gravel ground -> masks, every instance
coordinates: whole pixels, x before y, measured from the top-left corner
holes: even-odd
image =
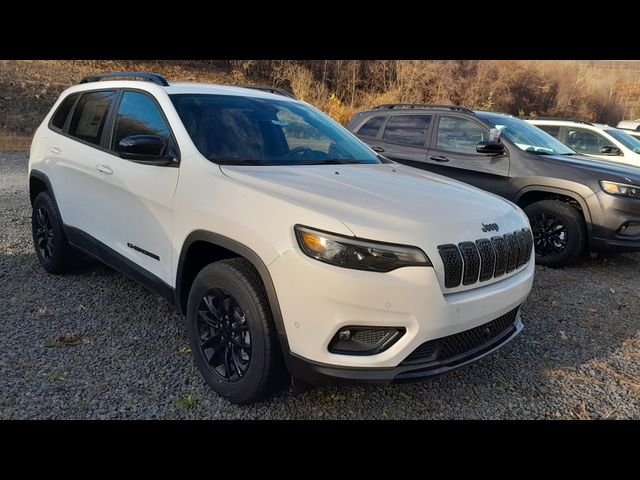
[[[260,404],[239,407],[224,401],[207,388],[192,363],[182,317],[163,299],[107,267],[88,259],[72,274],[57,276],[45,274],[31,249],[30,214],[26,178],[27,153],[4,152],[0,154],[0,380],[0,419],[334,419],[471,419],[640,418],[640,297],[640,255],[626,254],[584,262],[570,268],[554,270],[538,266],[534,289],[523,309],[525,329],[511,344],[473,365],[430,380],[381,387],[355,386],[310,389],[303,392],[286,391]]]

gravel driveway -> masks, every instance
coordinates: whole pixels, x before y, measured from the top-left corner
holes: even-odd
[[[426,381],[382,387],[362,386],[311,389],[303,392],[286,391],[262,403],[238,408],[208,390],[192,363],[182,317],[164,300],[109,268],[88,259],[74,273],[61,276],[47,275],[39,265],[31,247],[29,203],[26,178],[27,153],[0,151],[0,419],[120,418],[271,419],[387,419],[640,418],[640,255],[626,254],[589,261],[559,271],[538,266],[534,289],[523,309],[524,331],[509,345],[472,366]]]

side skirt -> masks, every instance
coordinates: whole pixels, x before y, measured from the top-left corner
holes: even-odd
[[[104,263],[158,294],[175,306],[174,299],[174,288],[167,284],[161,279],[147,271],[98,240],[78,228],[64,225],[64,232],[69,242],[72,246]]]

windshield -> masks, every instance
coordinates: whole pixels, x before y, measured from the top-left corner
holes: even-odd
[[[175,94],[170,97],[186,129],[197,148],[206,158],[221,164],[256,165],[279,165],[381,163],[376,154],[353,136],[348,131],[324,114],[310,106],[293,101],[267,98],[206,94]]]
[[[500,114],[485,112],[478,112],[477,115],[502,133],[502,135],[512,142],[521,150],[537,154],[549,154],[572,155],[576,154],[573,150],[539,128],[535,126],[517,118]]]
[[[603,130],[615,139],[631,150],[636,153],[640,153],[640,140],[622,131],[615,129],[606,129],[608,130]]]

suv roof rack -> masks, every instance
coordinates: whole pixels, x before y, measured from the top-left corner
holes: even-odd
[[[423,103],[390,103],[376,106],[372,109],[385,109],[408,108],[436,108],[453,110],[458,111],[462,111],[468,113],[474,113],[472,110],[465,107],[454,105],[439,104]]]
[[[291,92],[284,89],[269,86],[251,85],[235,85],[239,87],[259,90],[284,96],[294,99],[297,99]]]
[[[552,117],[543,117],[537,116],[533,117],[529,116],[525,116],[524,119],[537,120],[547,120],[562,121],[566,121],[584,124],[592,126],[594,125],[594,123],[582,120],[572,118]]]
[[[169,86],[168,81],[162,76],[158,74],[146,72],[112,72],[110,73],[98,74],[85,77],[79,82],[81,84],[86,83],[97,82],[103,79],[109,78],[126,77],[124,78],[136,77],[145,79],[161,86]]]

